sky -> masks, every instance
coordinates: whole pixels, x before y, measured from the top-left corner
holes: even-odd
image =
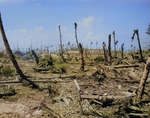
[[[105,42],[108,47],[108,35],[111,34],[112,45],[112,50],[114,49],[112,32],[115,31],[115,37],[118,42],[117,47],[118,51],[123,43],[125,50],[136,48],[138,48],[137,36],[136,35],[132,43],[131,39],[135,28],[139,30],[139,35],[142,48],[144,49],[145,47],[150,48],[150,35],[146,34],[147,29],[150,22],[150,0],[0,0],[0,10],[4,28],[8,41],[12,49],[16,49],[18,44],[20,50],[24,50],[32,46],[32,48],[41,48],[41,46],[44,48],[53,45],[52,49],[56,49],[60,43],[59,31],[58,27],[60,24],[63,45],[64,43],[65,47],[69,42],[76,45],[75,32],[75,28],[74,23],[76,22],[78,24],[77,29],[77,34],[78,40],[84,47],[89,48],[102,48],[102,43]],[[0,45],[2,48],[3,44],[1,34],[0,36]],[[93,43],[91,46],[91,41]],[[96,46],[96,41],[98,43]],[[131,48],[131,43],[133,46]]]

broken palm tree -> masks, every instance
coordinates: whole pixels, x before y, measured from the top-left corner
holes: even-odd
[[[115,31],[113,31],[114,44],[114,54],[115,52],[114,57],[118,56],[117,55],[116,50],[116,46],[115,35]]]
[[[124,46],[123,48],[124,44],[124,42],[121,46],[121,57],[123,60],[123,54]]]
[[[142,62],[143,60],[142,51],[140,42],[138,30],[139,29],[135,30],[134,31],[132,38],[131,36],[132,40],[133,41],[135,34],[137,34],[137,38],[139,46],[140,54]]]
[[[32,54],[33,54],[36,60],[36,64],[40,63],[39,62],[38,56],[36,54],[32,49]]]
[[[6,51],[9,57],[9,58],[12,62],[15,68],[17,73],[20,75],[22,84],[23,86],[32,85],[34,86],[32,87],[38,88],[38,86],[34,84],[31,80],[27,79],[27,78],[23,73],[19,66],[18,65],[18,64],[14,56],[10,47],[7,39],[5,33],[2,22],[1,15],[0,13],[0,28],[1,32],[5,47],[6,47]]]
[[[63,48],[62,43],[61,32],[60,25],[58,26],[59,28],[60,40],[60,55],[64,62],[66,62],[66,61],[63,54]]]
[[[84,60],[83,55],[83,51],[81,43],[79,43],[79,47],[81,56],[81,65],[80,70],[83,71],[84,71]]]
[[[79,45],[78,43],[77,34],[77,23],[74,23],[75,27],[75,39],[76,37],[77,49]]]
[[[140,100],[141,101],[143,93],[144,93],[145,85],[148,78],[148,76],[150,69],[150,55],[147,60],[147,64],[146,62],[145,67],[142,78],[141,79],[139,87],[137,91],[137,101]]]
[[[107,57],[105,48],[106,46],[105,42],[103,42],[103,49],[105,62],[107,62]]]
[[[108,60],[110,66],[111,63],[111,35],[110,33],[109,38],[108,51]]]

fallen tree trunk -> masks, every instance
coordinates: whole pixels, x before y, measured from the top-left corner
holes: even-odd
[[[137,100],[140,100],[141,102],[142,96],[144,92],[145,85],[147,80],[150,69],[150,55],[147,60],[147,64],[146,62],[145,67],[142,78],[141,79],[139,87],[137,91]]]
[[[139,67],[139,65],[119,65],[117,66],[111,66],[111,68],[122,68],[135,67]]]

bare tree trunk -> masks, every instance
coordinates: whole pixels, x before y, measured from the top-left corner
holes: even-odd
[[[103,42],[103,49],[105,62],[107,62],[107,57],[105,48],[106,46],[105,42]]]
[[[113,31],[114,44],[114,54],[115,52],[114,56],[116,57],[116,46],[115,35],[115,31]]]
[[[83,55],[83,51],[81,43],[79,43],[79,47],[81,56],[81,65],[80,70],[83,71],[84,71],[84,60]]]
[[[35,86],[37,89],[37,87],[32,81],[28,80],[19,67],[17,62],[14,56],[10,47],[7,39],[5,33],[2,22],[1,15],[0,13],[0,28],[4,43],[5,47],[6,47],[6,51],[9,57],[9,58],[12,62],[15,68],[17,73],[20,75],[21,79],[22,85],[27,85],[32,84],[34,88]]]
[[[136,31],[135,29],[132,37],[131,37],[133,41],[135,34],[137,34],[137,38],[139,46],[141,59],[143,62],[142,49],[141,48],[139,36],[138,29]]]
[[[148,76],[150,69],[150,55],[147,60],[147,64],[146,62],[145,67],[142,78],[141,79],[139,87],[137,93],[137,100],[141,100],[142,98],[142,94],[143,96],[145,86]]]
[[[111,35],[110,33],[109,38],[108,51],[108,61],[110,64],[111,58]]]
[[[33,54],[36,60],[36,64],[40,63],[39,62],[38,56],[36,54],[32,49],[32,54]]]
[[[123,54],[124,46],[123,48],[124,44],[124,42],[121,46],[121,56],[123,60]]]
[[[74,23],[75,27],[75,39],[76,37],[77,49],[79,45],[78,43],[77,34],[77,23]]]
[[[60,51],[60,55],[64,62],[65,62],[65,60],[63,54],[63,48],[62,43],[61,32],[60,25],[57,27],[59,27],[60,39],[60,49],[61,47]]]

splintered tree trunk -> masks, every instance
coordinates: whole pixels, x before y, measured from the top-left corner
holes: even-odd
[[[110,33],[109,38],[108,51],[108,61],[110,64],[111,58],[111,35]]]
[[[123,60],[123,52],[124,48],[122,46],[121,49],[121,56]]]
[[[9,58],[12,62],[15,68],[17,73],[20,75],[21,79],[22,85],[27,85],[32,84],[34,88],[35,86],[37,89],[37,87],[32,81],[28,80],[19,67],[17,62],[14,56],[10,47],[7,39],[5,33],[2,22],[1,15],[0,13],[0,28],[1,32],[5,47],[6,47],[6,51],[9,57]]]
[[[105,48],[106,46],[105,42],[103,42],[103,49],[105,62],[107,62],[107,57]]]
[[[139,46],[140,54],[142,62],[143,60],[142,51],[140,41],[139,37],[138,28],[136,31],[135,29],[132,37],[131,37],[133,41],[135,34],[137,34],[137,38]]]
[[[84,71],[84,60],[83,55],[83,51],[81,43],[79,43],[79,47],[81,56],[81,65],[80,70],[83,71]]]
[[[79,45],[78,43],[77,34],[77,23],[74,23],[75,27],[75,39],[76,37],[77,49]]]
[[[38,56],[36,54],[32,49],[32,54],[33,54],[36,60],[36,64],[40,63],[39,62]]]
[[[123,48],[124,44],[124,42],[121,46],[121,56],[123,60],[123,54],[124,46]]]
[[[137,31],[137,38],[139,46],[141,59],[143,60],[142,51],[140,41],[139,37],[139,33]]]
[[[60,51],[60,55],[64,62],[65,62],[65,60],[63,54],[63,48],[62,43],[61,32],[60,25],[58,26],[59,28],[60,40],[60,49],[61,47]]]
[[[116,43],[115,38],[115,31],[113,31],[114,44],[114,48],[115,58],[116,56],[116,44],[115,41]]]
[[[147,60],[147,64],[146,62],[145,67],[142,78],[141,79],[139,87],[137,93],[137,100],[141,100],[142,98],[142,94],[143,96],[145,86],[148,76],[150,69],[150,55]]]

